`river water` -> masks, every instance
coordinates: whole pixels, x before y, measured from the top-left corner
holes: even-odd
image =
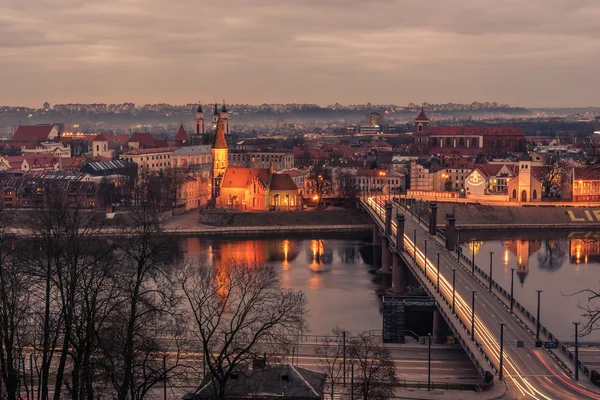
[[[541,323],[545,326],[562,341],[574,341],[574,326],[572,322],[581,322],[580,329],[589,319],[581,307],[594,306],[600,307],[600,300],[589,300],[589,293],[577,293],[588,288],[600,292],[600,235],[588,232],[514,233],[470,233],[468,238],[461,238],[463,253],[471,259],[474,247],[476,264],[485,271],[489,271],[490,253],[492,251],[493,279],[505,289],[510,292],[512,268],[514,268],[514,297],[534,316],[537,311],[537,290],[541,290]],[[600,324],[597,329],[584,337],[582,341],[600,342]]]
[[[382,318],[380,310],[380,301],[376,291],[382,283],[381,278],[373,273],[372,268],[367,262],[372,262],[373,249],[368,241],[347,238],[339,239],[322,238],[312,239],[259,239],[243,240],[192,238],[181,239],[181,248],[190,257],[205,263],[216,263],[234,259],[275,265],[281,271],[281,283],[285,287],[304,291],[309,301],[308,321],[310,333],[319,335],[328,333],[337,326],[345,330],[356,332],[375,329],[382,330]]]

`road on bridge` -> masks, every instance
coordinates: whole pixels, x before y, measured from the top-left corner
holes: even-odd
[[[425,259],[425,240],[427,240],[427,277],[433,284],[437,284],[437,253],[440,253],[440,284],[439,293],[435,294],[436,299],[451,302],[453,293],[452,282],[453,269],[456,270],[455,305],[456,315],[468,329],[468,333],[457,322],[458,330],[462,330],[465,339],[470,335],[472,314],[471,306],[473,290],[477,291],[475,295],[475,340],[482,348],[496,369],[499,369],[500,351],[500,322],[505,323],[504,332],[504,377],[508,384],[512,394],[517,398],[529,398],[549,400],[560,399],[600,399],[600,394],[583,375],[584,381],[577,382],[564,372],[544,349],[535,347],[535,339],[499,301],[467,271],[445,247],[423,227],[406,215],[405,228],[405,251],[403,256],[407,259],[416,258],[420,273],[424,275]],[[384,198],[369,198],[366,203],[381,216],[385,215]],[[392,231],[391,246],[395,245],[395,223],[393,223]],[[404,210],[394,205],[392,216]],[[376,222],[382,227],[385,219],[381,218]],[[517,341],[523,341],[523,347],[517,347]],[[413,239],[416,230],[416,253]],[[415,268],[413,263],[409,261],[411,269]]]

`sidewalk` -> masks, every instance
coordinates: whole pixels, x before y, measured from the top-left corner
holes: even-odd
[[[425,389],[418,390],[416,389],[397,389],[395,392],[395,399],[421,399],[425,400],[430,399],[442,399],[465,400],[490,400],[497,399],[510,400],[515,398],[508,393],[507,385],[503,382],[496,381],[493,388],[487,391],[479,392],[446,390],[433,390],[429,392]]]

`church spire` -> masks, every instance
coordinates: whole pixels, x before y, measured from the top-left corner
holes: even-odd
[[[219,116],[217,121],[216,132],[215,141],[213,149],[227,149],[227,143],[225,137],[225,133],[223,125],[223,122],[220,115]]]

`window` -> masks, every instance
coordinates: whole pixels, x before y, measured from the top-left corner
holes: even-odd
[[[516,189],[513,189],[512,196],[513,199],[516,199],[517,194]]]
[[[418,132],[423,132],[423,124],[419,123],[418,126]]]
[[[537,190],[533,190],[532,197],[533,200],[536,200],[537,198]]]

